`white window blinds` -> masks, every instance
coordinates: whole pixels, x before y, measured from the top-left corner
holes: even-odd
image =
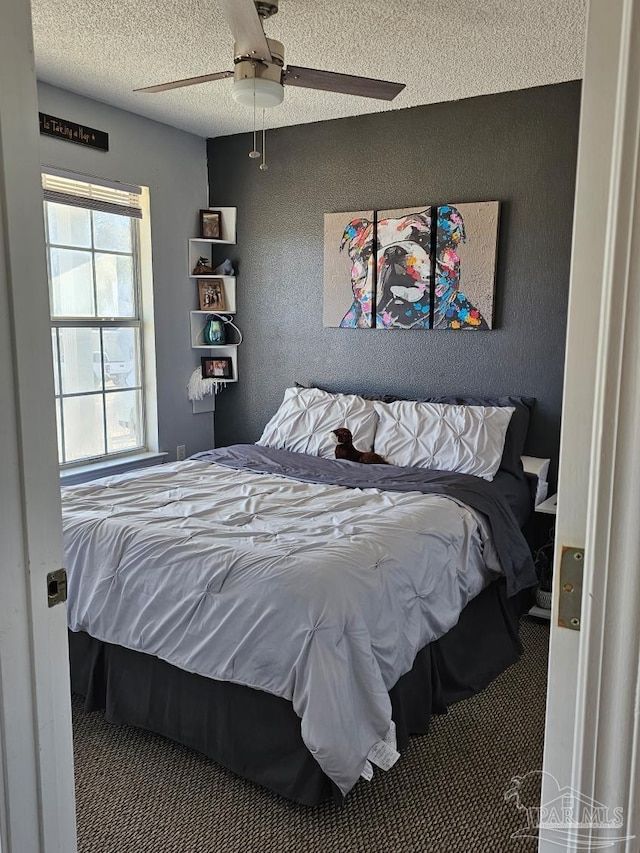
[[[93,177],[86,181],[77,180],[62,173],[51,170],[42,174],[43,197],[47,201],[122,215],[142,219],[141,200],[142,189],[137,186],[110,182]]]

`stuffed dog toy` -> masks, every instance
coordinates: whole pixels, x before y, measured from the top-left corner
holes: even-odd
[[[365,464],[387,464],[386,460],[382,457],[374,452],[362,451],[358,451],[353,445],[352,433],[346,428],[339,428],[331,432],[332,440],[336,441],[335,455],[336,459],[344,459]]]
[[[431,318],[431,208],[396,218],[384,218],[377,221],[376,247],[377,296],[375,311],[375,326],[381,328],[487,329],[487,325],[480,313],[460,290],[460,259],[456,251],[457,246],[466,239],[462,214],[450,204],[438,208],[433,306],[433,318]],[[340,326],[350,328],[373,326],[374,273],[374,224],[366,219],[357,219],[348,224],[343,234],[340,250],[347,248],[351,262],[351,282],[354,298],[352,305],[341,321]]]

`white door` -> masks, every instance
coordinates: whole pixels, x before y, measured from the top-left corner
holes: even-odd
[[[29,0],[1,0],[0,23],[0,445],[2,452],[0,475],[0,797],[0,847],[3,853],[74,853],[76,847],[71,726],[65,604],[48,607],[47,574],[61,567],[61,528],[51,346],[38,144],[38,119]]]
[[[640,192],[638,181],[640,94],[640,0],[594,0],[590,3],[580,131],[559,479],[554,586],[542,803],[548,826],[540,831],[540,851],[595,849],[602,838],[615,839],[615,850],[638,850],[638,839],[628,840],[627,835],[640,835],[637,775],[638,728],[633,709],[637,699],[640,632],[640,354],[638,347],[638,318],[640,314]],[[585,549],[581,631],[557,627],[558,606],[562,585],[558,566],[563,545]],[[577,827],[573,812],[562,827],[554,826],[559,814],[552,810],[559,791],[568,795],[567,803],[591,808],[583,827]]]

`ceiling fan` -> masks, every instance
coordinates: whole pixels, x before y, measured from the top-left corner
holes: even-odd
[[[254,108],[254,147],[249,157],[259,157],[255,142],[255,109],[275,107],[284,100],[284,85],[301,87],[386,100],[392,100],[405,88],[404,84],[296,66],[284,67],[284,48],[283,43],[265,36],[263,22],[278,11],[278,0],[218,0],[234,38],[234,70],[217,72],[137,89],[137,92],[156,93],[197,84],[233,77],[233,97],[238,103]],[[264,158],[264,131],[263,127],[263,162],[259,168],[266,169]]]

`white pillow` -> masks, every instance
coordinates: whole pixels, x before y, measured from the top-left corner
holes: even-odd
[[[332,394],[315,388],[302,388],[295,387],[286,389],[283,401],[275,414],[267,424],[260,439],[256,443],[260,445],[335,459],[335,444],[331,439],[331,431],[340,427],[347,427],[352,433],[354,445],[358,450],[368,451],[372,450],[378,416],[373,404],[355,395]]]
[[[508,425],[515,407],[489,407],[403,401],[384,403],[376,401],[374,405],[380,417],[375,439],[375,451],[380,454],[391,464],[401,466],[412,466],[471,474],[491,481],[500,465]]]

